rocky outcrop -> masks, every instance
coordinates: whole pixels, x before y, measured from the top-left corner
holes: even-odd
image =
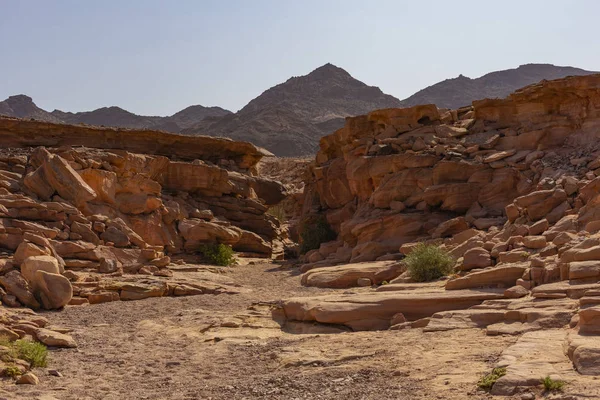
[[[282,256],[281,240],[285,238],[279,221],[265,212],[286,197],[282,183],[256,176],[256,164],[267,152],[250,144],[205,137],[192,138],[151,131],[136,131],[63,125],[6,118],[0,118],[0,236],[0,247],[15,253],[2,259],[7,267],[0,271],[0,284],[21,303],[33,308],[57,309],[91,296],[92,301],[100,301],[98,295],[109,292],[103,298],[127,300],[155,296],[218,292],[218,286],[202,284],[196,288],[173,279],[170,285],[160,279],[174,275],[169,268],[170,256],[198,252],[207,244],[226,244],[243,253],[266,258]],[[147,284],[138,282],[129,287],[109,288],[85,282],[90,290],[81,292],[79,278],[70,271],[91,271],[101,274],[135,274],[152,275],[159,278]]]
[[[368,261],[397,252],[404,243],[435,238],[445,239],[470,229],[484,231],[499,228],[508,221],[515,226],[501,242],[518,235],[529,236],[521,241],[526,248],[546,248],[551,253],[555,235],[542,237],[542,233],[580,209],[579,215],[574,222],[578,230],[600,218],[594,212],[596,194],[592,188],[585,190],[585,185],[594,185],[597,151],[595,142],[600,119],[600,74],[545,82],[521,89],[505,99],[475,101],[472,107],[449,111],[439,110],[432,104],[403,109],[386,109],[347,119],[345,127],[321,139],[320,148],[305,184],[302,215],[307,218],[314,214],[322,214],[338,234],[339,248],[351,248],[341,258],[334,248],[320,265]],[[463,270],[493,265],[479,249],[479,255],[468,253]],[[518,226],[525,226],[528,230],[520,234]],[[477,246],[481,248],[489,236]],[[489,253],[495,245],[490,243]]]

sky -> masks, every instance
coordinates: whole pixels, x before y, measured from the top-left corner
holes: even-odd
[[[441,80],[463,75],[474,78],[489,72],[535,62],[574,66],[591,70],[600,70],[600,47],[597,30],[600,0],[584,0],[420,1],[386,0],[170,0],[0,0],[0,100],[15,94],[27,94],[45,110],[85,111],[115,104],[139,115],[170,115],[192,104],[219,106],[236,111],[265,90],[294,76],[304,75],[328,62],[343,68],[356,78],[401,99]]]

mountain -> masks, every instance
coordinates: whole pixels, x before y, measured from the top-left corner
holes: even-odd
[[[421,90],[401,102],[403,107],[407,107],[422,104],[435,104],[440,108],[449,108],[453,109],[469,105],[475,100],[487,98],[504,98],[517,89],[544,80],[552,80],[572,76],[588,75],[599,73],[578,68],[557,66],[550,64],[526,64],[513,69],[492,72],[478,78],[473,79],[460,75],[456,78],[445,80]]]
[[[177,132],[201,122],[204,118],[224,117],[232,112],[219,107],[206,107],[199,105],[190,106],[168,117],[150,116],[143,116],[135,114],[116,106],[100,108],[92,111],[74,113],[57,110],[48,112],[38,107],[28,95],[17,95],[0,102],[0,115],[22,118],[28,118],[43,121],[58,123],[95,125],[100,126],[108,126],[139,129],[150,129]]]
[[[36,106],[31,97],[24,95],[17,95],[9,97],[0,103],[0,115],[3,115],[20,118],[29,118],[42,121],[51,122],[63,122],[50,113]]]
[[[294,77],[265,91],[236,113],[218,107],[190,106],[170,116],[165,117],[137,115],[118,107],[106,107],[91,111],[74,113],[57,110],[50,113],[36,106],[30,97],[23,95],[12,96],[0,103],[0,115],[37,119],[43,121],[160,130],[190,135],[204,135],[224,137],[251,142],[267,149],[279,156],[301,156],[315,153],[321,136],[327,135],[344,126],[344,119],[349,116],[362,115],[376,109],[413,106],[420,104],[435,104],[441,108],[457,108],[470,104],[474,100],[486,98],[503,98],[519,88],[544,80],[551,80],[573,75],[586,75],[596,73],[577,68],[556,66],[549,64],[525,64],[517,68],[493,72],[475,79],[462,76],[442,81],[420,91],[402,101],[356,79],[343,69],[328,63],[304,76]]]
[[[376,109],[398,107],[402,104],[394,97],[383,93],[379,88],[366,85],[352,77],[348,72],[331,64],[326,64],[304,76],[290,78],[285,82],[268,89],[236,113],[215,120],[207,119],[181,132],[187,134],[205,134],[215,136],[225,136],[237,140],[246,140],[265,148],[280,156],[293,156],[313,154],[318,146],[318,140],[323,136],[343,126],[345,117],[363,114]]]

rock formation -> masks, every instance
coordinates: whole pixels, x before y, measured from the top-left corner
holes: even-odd
[[[4,304],[14,305],[18,302],[33,308],[59,309],[67,304],[139,299],[154,296],[228,292],[236,292],[232,287],[212,282],[192,282],[171,278],[170,257],[198,252],[204,245],[221,243],[232,246],[235,251],[263,258],[282,256],[282,231],[278,220],[264,212],[286,197],[282,184],[256,175],[256,163],[270,153],[251,144],[216,138],[179,136],[160,132],[84,127],[7,118],[0,118],[0,227],[0,246],[8,251],[3,256],[0,284],[7,291],[3,295]],[[95,272],[102,276],[89,280],[82,272]]]
[[[341,325],[355,330],[423,328],[426,332],[473,328],[485,329],[487,335],[523,335],[515,345],[506,349],[497,365],[507,372],[492,389],[493,394],[514,395],[519,387],[539,386],[540,376],[565,377],[565,356],[556,349],[568,348],[568,356],[580,374],[597,375],[600,290],[600,215],[598,211],[600,179],[600,148],[597,143],[600,124],[600,74],[542,82],[516,91],[507,98],[477,101],[470,107],[442,112],[432,105],[374,111],[366,115],[347,119],[345,127],[321,139],[320,148],[305,184],[302,215],[305,230],[316,216],[324,216],[338,237],[303,255],[302,283],[320,287],[356,287],[382,283],[377,289],[333,295],[285,299],[279,307],[287,321],[305,321]],[[448,279],[425,284],[413,283],[409,274],[391,260],[400,260],[414,249],[418,241],[442,247],[455,259],[455,274]],[[547,347],[552,349],[547,358],[534,356]],[[375,278],[383,272],[386,278]]]

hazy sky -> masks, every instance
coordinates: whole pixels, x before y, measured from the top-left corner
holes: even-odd
[[[14,94],[24,93],[33,97],[38,106],[48,110],[82,111],[110,105],[118,105],[138,114],[169,115],[191,104],[218,105],[235,111],[268,88],[293,76],[303,75],[328,62],[344,68],[356,78],[402,99],[435,82],[462,74],[471,77],[532,62],[545,62],[600,71],[600,45],[598,33],[599,0],[444,1],[266,0],[189,0],[0,0],[0,100]]]

